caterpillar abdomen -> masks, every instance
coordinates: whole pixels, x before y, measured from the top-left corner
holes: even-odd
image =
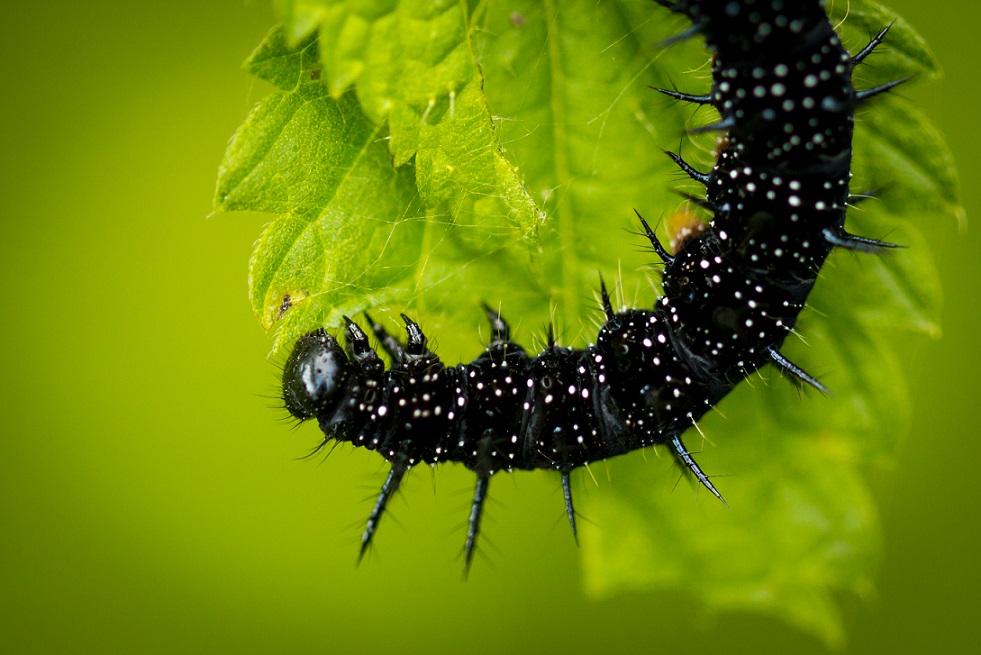
[[[663,263],[663,295],[651,309],[614,309],[602,281],[600,292],[605,319],[594,344],[580,350],[558,346],[550,333],[544,351],[533,357],[511,339],[511,329],[498,312],[484,306],[493,332],[487,350],[472,362],[447,368],[429,348],[423,330],[404,314],[406,341],[400,342],[366,314],[372,332],[394,364],[387,370],[361,327],[347,317],[346,348],[323,329],[300,338],[283,372],[283,396],[287,409],[299,420],[317,419],[327,441],[336,440],[377,451],[393,465],[362,535],[362,556],[370,544],[388,501],[409,469],[420,463],[459,462],[477,474],[466,548],[467,567],[471,563],[490,477],[499,471],[547,469],[561,472],[568,518],[576,530],[568,473],[575,468],[648,446],[667,445],[680,464],[721,501],[722,497],[688,452],[681,435],[747,376],[768,363],[825,393],[825,386],[778,352],[795,323],[824,261],[835,246],[873,252],[891,245],[849,234],[843,229],[848,201],[854,109],[859,102],[895,84],[856,93],[851,84],[852,63],[862,61],[882,39],[885,30],[852,59],[843,48],[819,2],[658,0],[664,6],[687,15],[715,53],[712,90],[704,96],[664,90],[680,100],[715,106],[721,119],[704,129],[727,130],[727,142],[711,172],[701,173],[672,153],[679,167],[708,190],[698,202],[714,214],[709,227],[684,239],[673,254],[666,251],[643,218],[639,218],[652,247]]]

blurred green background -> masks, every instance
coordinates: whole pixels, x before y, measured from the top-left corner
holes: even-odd
[[[370,561],[354,567],[360,527],[384,473],[377,456],[342,448],[324,463],[293,461],[317,437],[314,426],[298,433],[275,421],[276,367],[264,359],[270,344],[251,313],[246,296],[246,263],[265,218],[254,214],[208,218],[216,173],[228,138],[267,88],[240,72],[240,63],[276,20],[267,0],[212,0],[200,3],[94,0],[83,3],[4,3],[0,11],[3,99],[0,103],[0,294],[6,299],[0,329],[4,346],[0,415],[5,445],[0,459],[0,648],[5,652],[457,652],[605,652],[771,651],[824,652],[823,644],[772,619],[748,615],[705,616],[681,593],[637,593],[600,601],[583,596],[577,552],[563,523],[557,481],[543,474],[516,475],[496,483],[486,526],[489,556],[463,585],[459,550],[473,476],[452,466],[410,477]],[[929,235],[947,291],[943,340],[915,342],[908,360],[916,420],[892,478],[873,484],[883,512],[885,551],[875,600],[842,599],[851,652],[933,652],[977,642],[981,589],[979,493],[976,486],[981,406],[972,381],[981,364],[977,330],[981,271],[976,232],[960,233],[952,223]],[[976,27],[981,8],[953,0],[898,0],[888,4],[920,31],[946,68],[946,80],[901,91],[940,123],[960,166],[968,219],[981,217],[981,131],[976,127],[981,53]]]

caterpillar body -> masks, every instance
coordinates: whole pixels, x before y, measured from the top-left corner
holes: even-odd
[[[666,445],[680,464],[721,501],[722,496],[685,447],[681,435],[751,373],[768,364],[825,393],[824,386],[778,350],[794,325],[823,263],[834,247],[874,253],[894,245],[846,233],[854,110],[859,103],[901,82],[856,92],[851,81],[852,66],[864,60],[884,38],[887,27],[859,52],[850,57],[835,32],[820,0],[656,0],[667,9],[688,16],[693,26],[680,37],[703,36],[714,54],[711,91],[703,96],[659,89],[680,101],[714,106],[721,119],[703,129],[726,131],[728,140],[710,173],[699,172],[676,154],[668,154],[685,173],[707,187],[705,197],[694,199],[714,215],[708,227],[689,236],[670,254],[638,214],[651,247],[663,262],[663,294],[650,309],[615,310],[602,280],[600,293],[605,319],[593,345],[580,350],[559,346],[550,332],[546,349],[533,357],[511,339],[511,329],[499,312],[484,306],[492,331],[490,344],[475,361],[448,367],[430,350],[420,325],[403,314],[407,337],[402,343],[366,314],[370,330],[394,364],[387,370],[361,326],[347,318],[345,346],[323,328],[299,338],[286,363],[282,377],[284,405],[297,420],[317,420],[327,442],[333,439],[377,451],[392,465],[361,537],[361,557],[370,546],[387,504],[408,471],[419,463],[460,462],[477,475],[465,547],[466,568],[471,565],[491,476],[500,471],[547,469],[561,472],[567,516],[575,536],[576,521],[569,476],[574,468],[649,446]]]

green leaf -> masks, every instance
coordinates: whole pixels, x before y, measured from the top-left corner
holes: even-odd
[[[481,349],[481,300],[500,307],[532,350],[549,320],[556,322],[562,343],[581,346],[593,339],[601,316],[594,298],[599,274],[606,276],[620,306],[652,306],[658,291],[654,258],[635,233],[634,207],[665,229],[687,205],[676,191],[695,191],[661,152],[684,144],[687,159],[712,167],[712,137],[684,138],[685,127],[712,121],[713,113],[666,101],[648,86],[703,92],[711,83],[706,51],[694,40],[664,49],[656,44],[688,27],[684,21],[647,1],[487,0],[473,14],[467,2],[279,0],[285,27],[272,31],[245,66],[280,89],[258,105],[231,143],[219,176],[217,209],[263,211],[276,215],[257,243],[251,266],[252,303],[264,327],[280,326],[274,349],[288,347],[299,334],[370,308],[381,318],[409,310],[436,343],[445,362],[470,361]],[[830,258],[786,353],[834,389],[834,398],[802,393],[771,370],[747,380],[698,426],[704,437],[686,435],[706,471],[718,473],[729,507],[675,486],[678,470],[654,450],[605,463],[613,482],[580,498],[579,508],[594,524],[582,526],[585,587],[600,596],[632,589],[680,588],[712,610],[754,610],[777,616],[836,645],[844,639],[834,597],[839,591],[870,595],[880,543],[877,512],[864,476],[889,469],[898,442],[908,427],[910,402],[895,349],[896,331],[938,335],[941,289],[922,233],[941,221],[962,218],[952,160],[939,134],[901,97],[876,98],[857,118],[853,189],[882,191],[849,213],[849,230],[908,246],[878,257],[837,252]],[[869,86],[915,73],[921,80],[937,75],[937,64],[919,37],[899,19],[882,47],[855,76]],[[833,4],[833,17],[853,53],[896,17],[866,1]]]
[[[481,89],[483,82],[470,38],[471,26],[466,3],[455,1],[410,0],[366,2],[354,0],[314,2],[301,0],[281,3],[287,22],[287,33],[301,40],[316,26],[320,37],[320,57],[327,72],[327,85],[332,97],[340,97],[353,85],[366,115],[375,123],[389,122],[389,144],[396,167],[403,166],[415,156],[420,196],[429,208],[455,207],[475,196],[494,201],[493,213],[504,215],[527,238],[535,240],[543,217],[513,167],[504,159],[495,137],[490,112]]]
[[[317,39],[311,36],[294,45],[290,45],[281,27],[273,28],[263,41],[246,61],[243,67],[251,74],[272,84],[283,91],[295,90],[301,83],[320,79],[321,71]]]
[[[415,195],[411,169],[393,170],[383,140],[385,130],[364,119],[353,97],[331,99],[321,83],[315,81],[299,84],[293,91],[276,93],[257,105],[231,143],[219,174],[215,208],[222,211],[245,210],[275,213],[279,215],[264,231],[254,249],[250,270],[250,293],[254,310],[267,330],[290,310],[279,340],[293,340],[313,325],[323,321],[349,298],[376,294],[407,279],[421,254],[423,228]]]

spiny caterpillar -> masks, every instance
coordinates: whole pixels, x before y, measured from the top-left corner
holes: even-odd
[[[360,325],[347,318],[346,347],[322,328],[298,339],[283,372],[283,399],[289,412],[300,421],[316,419],[327,441],[345,441],[380,453],[392,466],[361,536],[361,557],[369,548],[387,504],[413,465],[458,461],[477,474],[465,547],[466,568],[471,565],[491,476],[500,471],[547,469],[561,472],[566,512],[575,536],[576,518],[570,487],[572,469],[648,446],[666,445],[679,463],[719,500],[723,498],[686,448],[681,436],[741,381],[767,363],[824,393],[824,385],[779,352],[833,247],[876,253],[894,245],[846,233],[844,228],[849,189],[854,114],[857,104],[898,84],[902,80],[858,92],[852,87],[851,72],[883,40],[887,27],[856,55],[846,53],[819,0],[656,0],[667,9],[688,16],[693,26],[678,38],[702,35],[713,53],[711,90],[703,96],[658,88],[677,100],[715,107],[721,119],[701,130],[725,131],[727,138],[712,170],[704,174],[669,152],[683,172],[706,187],[706,195],[694,200],[713,214],[710,225],[685,237],[671,254],[641,217],[644,233],[663,264],[663,294],[652,308],[615,311],[602,280],[600,293],[605,319],[594,344],[580,350],[558,346],[550,331],[546,349],[534,357],[512,340],[510,327],[497,311],[484,306],[492,331],[490,345],[474,362],[448,367],[430,350],[420,325],[403,314],[407,338],[403,344],[365,313],[371,331],[394,364],[387,370]]]

